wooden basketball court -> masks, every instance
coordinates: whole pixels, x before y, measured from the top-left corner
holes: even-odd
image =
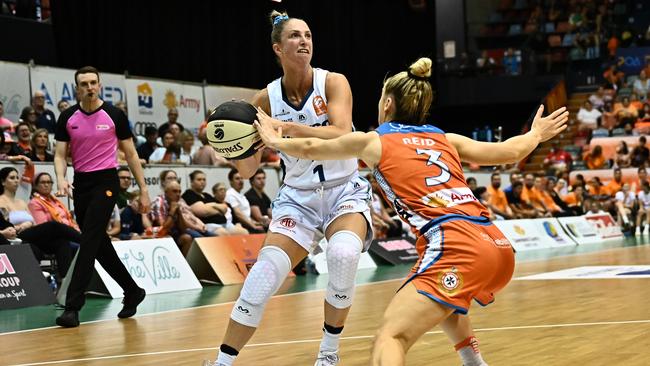
[[[604,279],[513,281],[497,297],[496,302],[486,308],[473,304],[470,312],[484,358],[491,365],[650,365],[650,278],[633,279]],[[49,328],[0,334],[0,365],[201,365],[203,359],[214,359],[228,320],[232,302],[138,316],[124,321],[114,319],[85,323],[74,329]],[[277,296],[270,301],[261,327],[238,359],[238,365],[313,365],[321,337],[323,290]],[[382,313],[402,279],[359,285],[341,344],[341,365],[368,365],[373,335],[378,326]],[[591,252],[518,263],[514,278],[527,275],[589,265],[650,265],[650,245],[622,244],[618,247]],[[459,365],[460,361],[444,335],[435,328],[410,349],[407,361],[409,365]]]

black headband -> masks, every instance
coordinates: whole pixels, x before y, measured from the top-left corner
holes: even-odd
[[[429,81],[429,77],[424,76],[419,76],[415,75],[409,70],[408,69],[407,73],[409,77],[420,81]]]

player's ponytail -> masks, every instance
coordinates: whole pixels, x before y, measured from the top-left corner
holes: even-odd
[[[393,118],[398,122],[410,124],[424,124],[433,99],[433,91],[429,81],[431,74],[432,61],[428,58],[424,57],[411,64],[408,70],[399,73],[385,80],[384,85],[384,93],[392,95],[395,101],[395,112]]]

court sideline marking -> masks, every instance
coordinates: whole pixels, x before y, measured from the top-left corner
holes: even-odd
[[[10,366],[27,366],[48,365],[81,362],[137,357],[171,354],[206,351],[216,351],[219,347],[209,347],[207,348],[181,349],[174,350],[116,355],[63,360],[9,365]],[[650,323],[650,318],[643,320],[613,321],[597,322],[575,323],[536,325],[518,326],[483,328],[475,329],[474,332],[482,332],[511,330],[534,329],[564,328],[569,327],[592,326],[618,325],[637,324],[646,324]],[[245,348],[293,344],[321,342],[321,339],[304,339],[300,340],[259,343],[246,345]],[[353,336],[341,337],[341,340],[369,339],[375,337],[371,335],[362,335],[360,336]],[[437,334],[442,334],[442,331],[431,331],[426,333],[426,335]]]

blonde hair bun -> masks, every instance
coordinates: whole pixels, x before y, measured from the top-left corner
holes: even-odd
[[[409,66],[409,72],[418,77],[427,78],[431,76],[432,60],[426,57],[422,57]]]

